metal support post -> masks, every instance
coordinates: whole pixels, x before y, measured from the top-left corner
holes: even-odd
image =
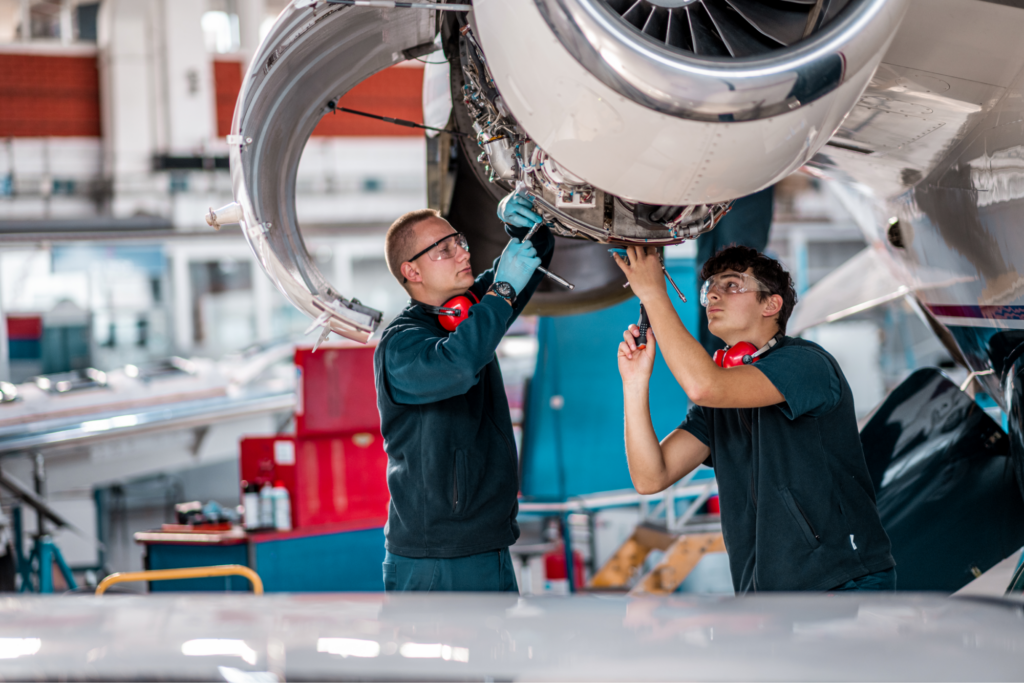
[[[17,571],[21,578],[21,584],[19,588],[19,592],[29,592],[34,590],[32,582],[32,578],[31,559],[24,554],[23,526],[22,509],[20,505],[12,508],[12,521],[14,536],[14,546]]]
[[[49,594],[53,593],[52,569],[53,559],[53,546],[48,536],[37,537],[34,552],[38,559],[39,593],[44,594]]]
[[[567,512],[561,516],[563,546],[564,550],[569,590],[570,594],[577,592],[578,587],[575,584],[573,554],[570,533],[569,513]]]
[[[73,590],[77,589],[77,583],[74,578],[73,572],[63,557],[63,555],[58,546],[54,544],[51,537],[47,536],[45,542],[51,547],[53,560],[56,561],[69,590]],[[52,574],[52,562],[50,566]]]

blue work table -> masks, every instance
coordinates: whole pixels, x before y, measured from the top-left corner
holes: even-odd
[[[259,574],[266,592],[370,592],[383,590],[382,564],[384,553],[383,519],[317,526],[282,532],[186,532],[161,531],[141,532],[135,535],[136,541],[145,546],[144,563],[146,569],[169,569],[230,564],[248,566]],[[250,591],[249,583],[243,576],[149,582],[150,592],[195,591]]]

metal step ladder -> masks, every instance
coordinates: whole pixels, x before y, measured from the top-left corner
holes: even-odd
[[[626,590],[633,582],[633,587],[629,591],[629,595],[661,595],[674,593],[706,553],[726,552],[723,537],[720,532],[705,532],[677,534],[642,523],[596,574],[589,583],[588,588],[598,590]],[[642,568],[649,554],[655,550],[663,551],[664,555],[652,569],[632,582]]]
[[[596,590],[628,590],[631,595],[655,594],[659,595],[670,594],[677,589],[707,553],[726,552],[719,518],[716,514],[711,522],[696,515],[703,505],[717,490],[716,480],[701,480],[695,496],[681,515],[676,516],[676,499],[681,494],[695,492],[691,483],[697,473],[695,470],[664,492],[659,503],[652,508],[646,503],[641,503],[641,520],[632,534],[593,577],[587,587]],[[656,550],[664,552],[662,559],[644,575],[637,577],[651,552]]]

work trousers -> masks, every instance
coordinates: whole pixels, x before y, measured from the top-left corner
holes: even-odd
[[[519,592],[509,550],[505,548],[458,558],[409,558],[395,555],[386,551],[383,566],[384,587],[386,591],[456,591],[479,592]]]
[[[827,592],[858,591],[896,591],[896,572],[894,568],[890,569],[858,577],[832,589]]]

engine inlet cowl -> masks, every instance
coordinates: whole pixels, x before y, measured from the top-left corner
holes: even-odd
[[[531,3],[509,3],[504,0],[476,0],[472,22],[498,91],[519,125],[560,167],[599,189],[632,202],[656,205],[706,205],[732,200],[758,191],[798,169],[826,142],[859,99],[900,24],[907,0],[641,0],[535,0]]]
[[[535,0],[538,10],[566,50],[595,77],[620,94],[657,111],[686,118],[709,121],[737,121],[759,119],[781,114],[826,95],[873,64],[890,40],[904,9],[902,0],[630,0]]]

